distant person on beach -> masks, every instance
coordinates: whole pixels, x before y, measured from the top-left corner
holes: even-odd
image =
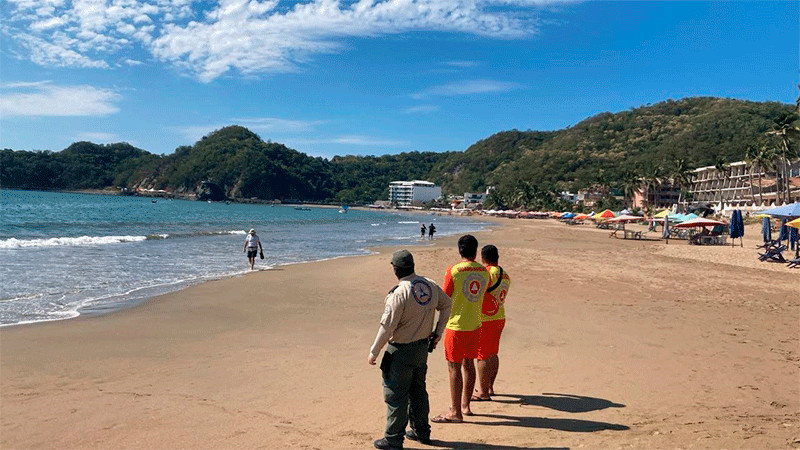
[[[422,223],[421,226],[420,230],[421,234],[421,239],[424,239],[426,235],[426,227],[424,223]]]
[[[429,232],[428,238],[429,236],[429,240],[432,239],[436,229],[433,223],[432,222],[428,228]]]
[[[448,413],[434,417],[432,421],[436,423],[463,423],[463,415],[472,415],[470,404],[476,379],[476,374],[473,359],[477,358],[481,328],[482,301],[488,286],[489,274],[485,267],[476,261],[478,242],[473,235],[464,235],[458,239],[458,250],[462,261],[447,269],[443,286],[445,293],[451,297],[452,305],[444,336],[444,351],[447,362],[450,385],[451,406]]]
[[[438,285],[430,279],[415,274],[413,256],[406,249],[393,252],[391,263],[399,284],[389,291],[385,299],[385,307],[377,334],[368,356],[368,364],[375,365],[377,357],[384,345],[389,343],[380,365],[382,373],[385,401],[387,405],[387,419],[384,437],[373,442],[377,449],[401,449],[405,437],[430,445],[429,402],[426,386],[427,357],[441,337],[450,314],[451,300]],[[439,318],[433,331],[435,311],[439,311]],[[406,426],[410,421],[411,429],[406,433]]]
[[[245,241],[244,246],[244,250],[247,254],[249,261],[250,265],[250,269],[253,270],[254,266],[255,260],[260,250],[262,258],[263,260],[263,248],[259,238],[256,234],[255,230],[251,229],[248,234]]]
[[[472,397],[472,401],[489,401],[494,393],[494,384],[499,368],[499,359],[498,355],[500,338],[505,324],[505,315],[504,304],[510,285],[510,277],[498,264],[499,256],[498,249],[493,245],[486,245],[481,250],[481,258],[489,273],[489,286],[482,302],[482,321],[477,363],[477,385],[476,394]]]

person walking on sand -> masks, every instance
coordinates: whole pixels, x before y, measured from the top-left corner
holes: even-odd
[[[475,385],[476,375],[473,359],[477,357],[481,327],[481,319],[482,301],[488,286],[489,274],[485,267],[476,261],[478,242],[473,235],[464,235],[458,239],[458,250],[462,261],[450,267],[446,272],[443,286],[445,293],[451,297],[452,305],[444,336],[444,352],[448,365],[451,405],[448,413],[434,417],[432,421],[436,423],[463,423],[463,415],[472,415],[470,403]]]
[[[428,228],[429,234],[429,236],[428,234],[429,240],[431,240],[435,232],[435,227],[433,223],[432,222]]]
[[[498,264],[499,257],[498,250],[495,245],[486,245],[481,250],[481,258],[489,273],[489,286],[482,302],[482,321],[477,363],[477,385],[476,394],[472,396],[472,401],[490,401],[494,391],[494,384],[499,368],[499,359],[498,355],[500,338],[505,324],[505,315],[504,304],[510,285],[510,277]]]
[[[384,312],[380,321],[380,327],[368,355],[367,364],[375,365],[379,351],[389,342],[380,364],[383,382],[384,398],[387,405],[387,418],[384,438],[374,441],[374,446],[379,449],[402,449],[404,437],[430,445],[429,402],[426,386],[427,357],[440,338],[450,314],[451,300],[431,279],[415,274],[413,257],[408,250],[400,250],[393,253],[391,261],[395,275],[400,282],[386,295]],[[432,332],[436,310],[440,316]],[[405,429],[410,420],[411,429],[406,433]]]
[[[424,239],[426,235],[426,227],[424,223],[422,223],[421,226],[420,230],[421,234],[421,239]]]
[[[254,229],[250,229],[245,241],[244,246],[244,250],[247,254],[249,261],[250,265],[250,269],[253,270],[256,257],[260,250],[263,260],[263,248],[261,244],[260,240],[256,233]]]

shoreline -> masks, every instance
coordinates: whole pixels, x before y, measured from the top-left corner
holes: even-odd
[[[261,268],[251,271],[244,269],[240,272],[228,275],[224,274],[203,279],[185,280],[173,283],[176,289],[166,289],[162,292],[153,295],[137,296],[122,299],[112,303],[93,305],[86,305],[78,307],[74,316],[44,320],[29,321],[10,324],[0,324],[0,329],[20,327],[56,322],[65,322],[83,318],[101,317],[112,314],[122,313],[127,310],[136,308],[153,299],[178,293],[191,287],[221,280],[234,279],[262,272],[277,270],[288,266],[303,265],[348,258],[369,256],[380,253],[384,246],[370,247],[362,249],[364,253],[348,254],[319,259],[297,262],[279,263],[273,266]],[[410,249],[431,246],[438,240],[448,238],[454,235],[441,235],[433,241],[418,239],[408,245]],[[142,287],[138,290],[159,290],[160,286]],[[472,219],[482,219],[484,216],[473,216]],[[490,224],[493,219],[482,220]],[[491,230],[486,228],[475,233]]]
[[[460,425],[433,425],[434,448],[637,447],[770,448],[791,446],[800,436],[800,389],[797,385],[800,337],[797,272],[777,272],[659,253],[669,244],[609,239],[606,234],[575,229],[554,221],[497,220],[501,225],[475,234],[481,245],[492,243],[500,248],[500,263],[512,277],[495,401],[472,404],[476,414]],[[366,448],[381,435],[386,420],[379,371],[365,360],[379,323],[384,295],[396,282],[388,263],[390,247],[375,247],[376,254],[288,266],[195,285],[113,315],[0,329],[2,348],[0,355],[0,447],[12,448]],[[412,249],[418,273],[440,281],[447,267],[458,261],[454,235]],[[428,359],[428,388],[432,416],[444,412],[449,404],[447,369],[440,348]],[[744,252],[725,247],[728,259],[754,254],[746,237]],[[706,248],[675,244],[674,248],[711,254]],[[407,448],[432,448],[407,441]]]

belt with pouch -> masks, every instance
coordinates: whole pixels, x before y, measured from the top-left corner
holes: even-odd
[[[425,343],[427,343],[428,339],[427,337],[422,339],[408,343],[400,343],[390,342],[390,344],[396,347],[402,347],[406,346],[419,345]]]

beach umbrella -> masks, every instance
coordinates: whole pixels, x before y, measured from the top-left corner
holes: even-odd
[[[800,229],[800,218],[789,221],[785,224],[786,226],[795,228],[796,229]]]
[[[624,215],[620,215],[620,216],[609,219],[608,222],[626,222],[637,221],[645,219],[645,218],[640,216]]]
[[[726,225],[726,223],[720,221],[698,217],[693,219],[688,220],[675,225],[675,228],[684,228],[701,227],[722,225]]]
[[[654,215],[655,218],[662,218],[667,217],[670,213],[671,212],[667,209],[665,209],[661,211]]]
[[[788,239],[788,230],[786,226],[787,220],[788,219],[784,218],[781,223],[778,240],[781,241]]]
[[[767,214],[774,217],[789,218],[795,218],[800,217],[800,202],[797,202],[790,204],[779,207],[766,210],[761,212],[763,214]]]
[[[767,242],[771,241],[771,228],[770,219],[769,217],[765,217],[763,218],[762,219],[762,230],[763,242]]]
[[[566,212],[561,215],[560,218],[564,219],[568,219],[576,217],[575,216],[575,214],[570,212]]]
[[[730,228],[730,236],[733,243],[733,239],[740,238],[742,247],[743,245],[743,240],[741,240],[744,234],[744,226],[743,221],[742,214],[740,210],[734,210],[732,214]]]
[[[601,212],[600,212],[595,215],[596,218],[611,218],[615,217],[615,215],[611,210],[607,209]]]
[[[574,219],[579,220],[583,220],[589,218],[590,216],[586,214],[579,214],[575,216]]]

